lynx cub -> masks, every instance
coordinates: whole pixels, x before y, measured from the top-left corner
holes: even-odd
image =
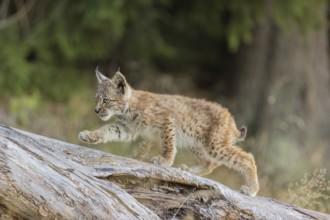
[[[103,143],[111,141],[129,141],[140,135],[146,139],[152,140],[156,139],[160,140],[162,146],[161,155],[154,157],[151,161],[155,164],[172,166],[177,150],[177,146],[189,148],[200,163],[200,165],[189,168],[184,165],[181,168],[198,175],[205,175],[210,173],[217,167],[223,165],[240,172],[244,177],[246,181],[246,185],[241,186],[241,192],[247,195],[255,196],[259,189],[257,174],[257,170],[253,155],[243,151],[234,144],[244,139],[246,134],[246,127],[238,129],[232,116],[227,109],[218,104],[202,100],[173,95],[161,95],[132,89],[126,81],[124,77],[118,70],[110,80],[96,69],[96,75],[98,82],[98,86],[96,94],[97,103],[95,111],[104,122],[116,115],[116,121],[106,125],[94,131],[83,131],[79,133],[79,139],[84,142],[94,144]]]

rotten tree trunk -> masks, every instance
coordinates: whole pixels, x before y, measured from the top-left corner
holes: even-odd
[[[266,198],[257,197],[253,198],[241,194],[211,180],[199,177],[172,167],[164,167],[138,161],[63,142],[0,125],[0,219],[181,219],[187,216],[197,219],[330,219],[329,215],[299,208]]]

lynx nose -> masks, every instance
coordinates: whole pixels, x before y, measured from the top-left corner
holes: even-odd
[[[99,114],[98,113],[100,112],[100,108],[95,108],[95,113]]]

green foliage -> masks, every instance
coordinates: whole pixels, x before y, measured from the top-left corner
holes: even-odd
[[[291,1],[283,0],[279,0],[277,1],[273,1],[273,7],[272,14],[276,23],[284,30],[288,31],[294,26],[298,25],[298,26],[303,33],[311,29],[319,27],[320,25],[324,25],[320,16],[318,15],[320,10],[325,10],[321,8],[325,6],[326,0],[317,0],[312,3],[308,0],[289,0]]]
[[[236,52],[242,43],[250,43],[253,37],[252,30],[263,19],[268,10],[279,26],[285,29],[290,29],[290,25],[297,23],[307,28],[321,23],[315,15],[316,10],[310,10],[311,5],[309,0],[273,1],[262,1],[258,0],[244,1],[236,1],[211,0],[206,2],[184,0],[180,1],[168,0],[156,1],[150,0],[124,1],[120,0],[80,1],[58,0],[60,1],[38,1],[26,17],[22,18],[22,22],[18,22],[0,31],[0,59],[2,64],[0,68],[0,80],[1,94],[13,95],[41,93],[43,98],[57,100],[66,100],[72,90],[79,89],[79,84],[85,84],[85,76],[97,64],[110,61],[123,64],[131,61],[135,61],[165,70],[193,63],[197,66],[203,66],[215,63],[221,56],[220,52],[226,44],[231,52]],[[325,1],[320,0],[313,2],[312,6],[318,8]],[[15,12],[15,6],[12,2],[8,13]]]
[[[29,119],[32,112],[38,111],[38,108],[41,107],[41,98],[40,93],[36,92],[31,95],[25,95],[14,97],[10,100],[9,107],[9,109],[12,114],[12,115],[16,120],[19,125],[25,125],[31,123]]]
[[[257,22],[261,20],[263,16],[263,2],[259,1],[251,1],[247,4],[244,4],[240,1],[228,1],[229,7],[228,5],[229,10],[233,15],[230,20],[228,26],[227,35],[227,40],[230,51],[236,51],[239,47],[241,43],[250,43],[252,40],[252,31],[255,26]]]

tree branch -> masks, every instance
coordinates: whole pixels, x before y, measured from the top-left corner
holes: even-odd
[[[30,0],[19,8],[19,10],[13,15],[7,18],[3,17],[2,18],[0,21],[0,30],[3,29],[4,29],[9,26],[14,24],[25,17],[35,4],[38,1],[36,0]],[[2,6],[1,8],[7,6],[7,10],[8,9],[8,5],[5,4],[5,2],[0,6]],[[2,10],[0,11],[5,14],[8,12],[4,12]]]

